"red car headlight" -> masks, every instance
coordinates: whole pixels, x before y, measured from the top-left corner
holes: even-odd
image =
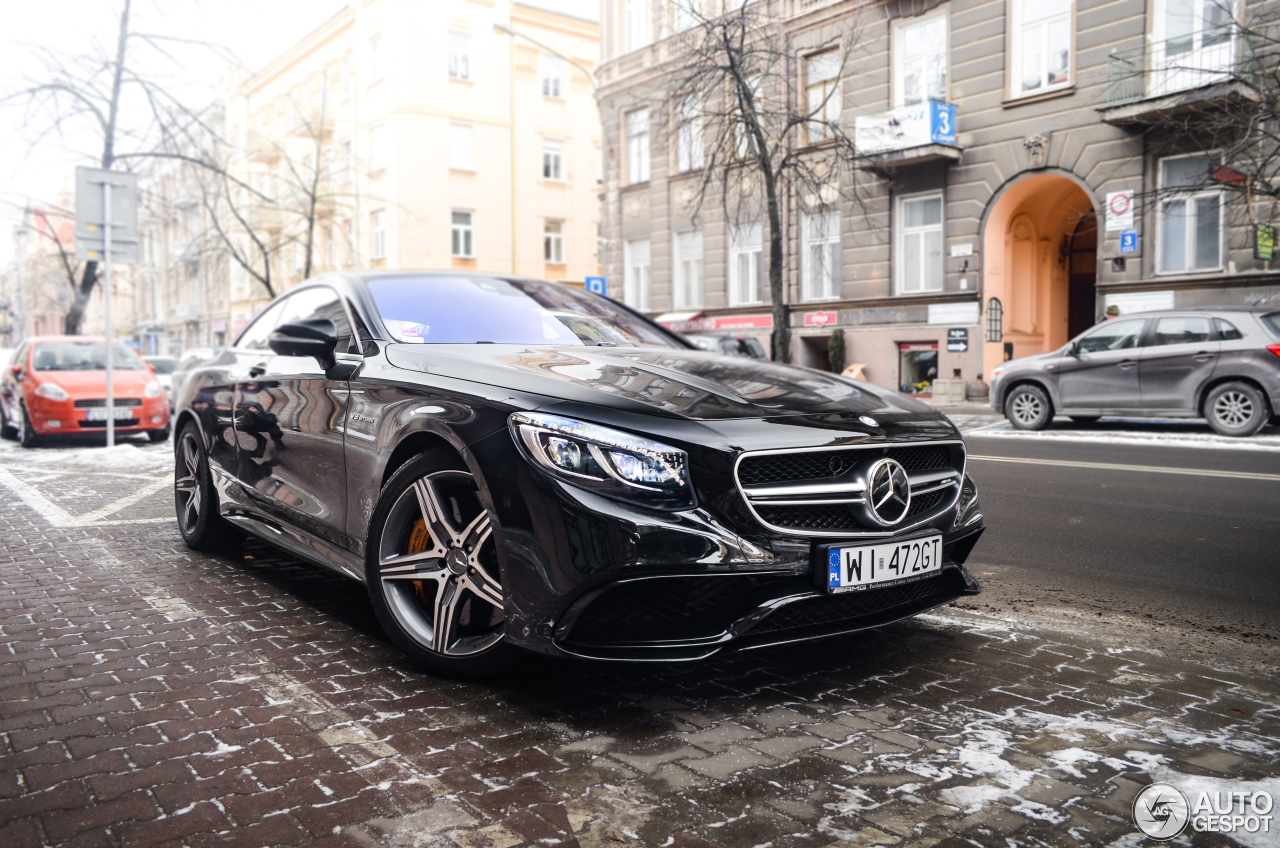
[[[43,382],[35,387],[34,392],[36,396],[55,401],[67,401],[71,396],[60,386],[55,383],[49,382]]]

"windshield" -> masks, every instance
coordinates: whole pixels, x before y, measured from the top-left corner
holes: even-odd
[[[590,295],[562,284],[480,277],[398,276],[370,279],[368,286],[376,307],[391,336],[400,342],[447,344],[609,345],[682,347],[676,339],[602,297]]]
[[[33,353],[33,370],[38,371],[83,371],[106,370],[106,343],[99,341],[41,343],[36,346]],[[133,351],[125,345],[117,343],[113,347],[113,368],[119,370],[142,370],[146,367]]]
[[[143,360],[154,367],[156,375],[168,375],[173,373],[176,368],[177,362],[174,358],[160,357],[148,357]]]

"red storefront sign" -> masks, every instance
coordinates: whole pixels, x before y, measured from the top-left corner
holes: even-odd
[[[756,315],[720,316],[711,321],[713,325],[707,329],[725,330],[748,329],[771,329],[773,325],[773,319],[771,314]]]
[[[820,312],[815,312],[805,313],[804,318],[804,325],[808,327],[823,327],[837,322],[837,313],[829,311],[824,311]]]

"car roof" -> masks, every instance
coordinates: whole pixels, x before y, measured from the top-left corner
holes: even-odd
[[[1204,314],[1224,313],[1231,314],[1253,314],[1257,315],[1266,314],[1280,310],[1280,304],[1268,307],[1232,306],[1201,306],[1123,313],[1114,317],[1121,318],[1152,317],[1193,313]]]

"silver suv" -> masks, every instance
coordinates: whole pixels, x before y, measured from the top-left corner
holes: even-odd
[[[1160,311],[1117,317],[1098,324],[1056,351],[1008,361],[993,371],[990,387],[991,406],[1019,429],[1038,430],[1047,426],[1055,414],[1065,414],[1077,421],[1092,422],[1103,416],[1205,418],[1216,432],[1231,436],[1251,436],[1273,419],[1280,421],[1280,310],[1242,308],[1207,308]]]

